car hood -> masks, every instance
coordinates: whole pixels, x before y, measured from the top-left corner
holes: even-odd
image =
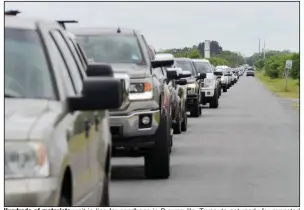
[[[39,119],[42,115],[48,108],[48,100],[20,99],[13,99],[9,98],[9,99],[5,98],[5,140],[26,140],[29,138],[30,132]]]
[[[186,77],[188,78],[184,78],[182,79],[186,79],[188,84],[194,83],[196,80],[194,77]]]
[[[124,73],[128,74],[131,79],[144,78],[148,77],[150,75],[150,71],[148,67],[147,66],[132,64],[115,64],[111,63],[110,65],[111,65],[115,73]]]
[[[212,73],[207,73],[206,75],[206,79],[214,79],[214,74]]]

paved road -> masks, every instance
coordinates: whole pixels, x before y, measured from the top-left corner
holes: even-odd
[[[220,99],[220,109],[212,110],[207,108],[203,109],[203,117],[189,119],[189,130],[185,133],[174,137],[174,148],[171,161],[172,165],[172,174],[169,180],[145,180],[143,173],[143,158],[116,158],[112,160],[113,164],[111,188],[111,206],[193,206],[197,205],[204,206],[290,206],[299,205],[299,118],[298,113],[291,105],[278,98],[264,88],[262,84],[254,78],[242,77],[236,85],[229,89],[227,93],[223,93]]]

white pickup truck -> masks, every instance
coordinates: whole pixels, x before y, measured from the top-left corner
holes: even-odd
[[[221,89],[216,74],[215,76],[210,63],[209,60],[205,59],[194,59],[192,60],[194,63],[195,67],[200,74],[206,74],[206,78],[203,81],[201,87],[201,103],[204,105],[208,103],[210,108],[218,108],[219,104],[219,98]]]

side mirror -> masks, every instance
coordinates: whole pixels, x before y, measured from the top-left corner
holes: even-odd
[[[177,70],[168,70],[167,68],[167,78],[170,79],[178,79],[179,77],[179,75]]]
[[[193,76],[191,75],[193,74],[189,71],[182,71],[182,75],[181,73],[180,78],[185,78]]]
[[[174,60],[172,59],[168,59],[170,60],[155,60],[151,61],[152,68],[166,67],[170,67],[174,64]]]
[[[112,67],[110,65],[106,64],[89,64],[87,68],[86,73],[88,77],[113,77],[114,73]]]
[[[108,78],[88,78],[83,82],[83,87],[82,96],[77,96],[69,97],[67,100],[69,111],[73,112],[74,111],[92,111],[96,110],[115,109],[119,108],[123,102],[123,90],[122,85],[120,79]]]
[[[187,80],[185,79],[180,79],[176,81],[176,84],[181,85],[186,85],[187,84]]]
[[[198,74],[197,79],[205,79],[206,77],[206,73],[199,73],[199,76]]]

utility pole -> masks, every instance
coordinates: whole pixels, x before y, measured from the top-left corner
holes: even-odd
[[[265,47],[265,41],[264,39],[264,43],[263,54],[264,54],[263,57],[265,59],[266,48]]]
[[[259,53],[259,57],[261,55],[260,50],[260,37],[259,40],[258,44],[259,52],[258,50]]]

